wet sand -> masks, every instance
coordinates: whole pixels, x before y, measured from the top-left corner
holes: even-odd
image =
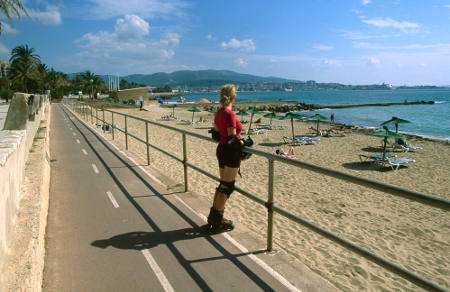
[[[275,204],[348,240],[361,246],[445,288],[450,289],[450,213],[405,199],[302,169],[275,162]],[[359,154],[373,155],[381,152],[381,138],[367,135],[370,130],[346,126],[344,130],[352,132],[342,137],[320,137],[320,141],[313,145],[293,146],[299,160],[450,200],[450,148],[448,142],[407,135],[407,142],[415,146],[421,146],[423,150],[407,153],[396,151],[396,155],[417,160],[414,166],[402,167],[396,172],[389,168],[380,168],[373,164],[360,161]],[[301,226],[275,215],[274,249],[288,254],[300,261],[342,290],[347,291],[361,290],[366,291],[422,291],[418,287],[353,253]],[[267,213],[265,208],[235,192],[227,203],[226,216],[252,231],[264,246],[266,239]],[[189,125],[180,121],[192,119],[192,113],[183,108],[175,108],[175,115],[179,120],[165,121],[160,117],[172,114],[172,109],[154,106],[142,112],[137,109],[118,109],[114,110],[208,136],[208,130],[212,125],[213,115],[207,112],[195,113],[194,120],[201,118],[207,122]],[[237,177],[237,186],[267,200],[268,178],[268,159],[254,156],[241,164],[242,178]],[[187,136],[189,162],[218,176],[218,168],[215,156],[216,144],[196,138]],[[273,124],[287,127],[281,130],[272,130],[251,137],[255,140],[255,148],[272,153],[277,149],[287,151],[290,146],[283,143],[283,136],[291,136],[290,120],[273,120]],[[161,127],[149,125],[149,142],[182,159],[182,135]],[[183,184],[183,167],[181,163],[157,151],[150,148],[151,166],[178,184]],[[199,195],[204,205],[200,211],[204,213],[209,209],[217,182],[190,169],[189,174],[190,189]],[[146,163],[146,146],[129,137],[129,151]],[[128,132],[145,140],[145,124],[141,121],[128,119]],[[295,135],[316,136],[309,128],[316,122],[294,121]],[[125,149],[124,135],[116,131],[114,143]],[[115,125],[124,128],[124,120],[115,116]],[[263,125],[269,123],[269,119],[262,118]],[[328,128],[329,124],[320,123],[320,127]],[[263,116],[256,114],[255,119]],[[108,112],[105,117],[110,120]]]

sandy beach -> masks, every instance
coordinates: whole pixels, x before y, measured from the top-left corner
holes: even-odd
[[[450,213],[385,193],[291,166],[275,162],[275,204],[346,239],[363,247],[445,288],[450,289]],[[400,158],[404,157],[416,160],[415,164],[402,167],[396,172],[389,168],[380,168],[370,162],[360,162],[359,154],[371,155],[381,153],[381,138],[367,135],[368,129],[346,127],[347,135],[340,137],[320,137],[320,141],[312,145],[293,146],[299,160],[450,200],[450,146],[447,142],[407,135],[407,142],[424,150],[406,152],[392,152]],[[292,256],[344,291],[421,291],[420,288],[305,228],[275,215],[274,249]],[[175,108],[175,115],[179,120],[164,121],[161,117],[172,113],[172,109],[150,106],[144,112],[136,108],[122,108],[113,110],[208,136],[208,130],[212,125],[213,115],[205,111],[195,113],[194,121],[207,120],[203,123],[187,124],[182,120],[191,121],[192,113],[183,108]],[[265,208],[235,192],[227,203],[226,215],[239,225],[246,226],[265,246],[267,223],[267,213]],[[268,170],[267,158],[254,156],[241,165],[242,178],[237,178],[237,186],[267,200]],[[215,153],[216,144],[189,136],[187,140],[188,162],[218,176],[218,169]],[[272,120],[273,125],[284,126],[282,130],[272,130],[253,136],[256,149],[272,153],[279,149],[287,152],[290,146],[283,143],[283,136],[291,136],[290,120]],[[182,134],[149,124],[149,142],[182,159]],[[174,188],[183,183],[183,164],[150,147],[151,166],[174,181]],[[189,173],[190,189],[201,197],[204,207],[199,211],[203,213],[209,209],[217,182],[191,169]],[[142,162],[146,164],[146,146],[129,137],[129,151]],[[315,126],[314,121],[294,121],[295,135],[316,137],[308,127]],[[145,124],[141,121],[127,119],[128,132],[145,140]],[[124,135],[116,130],[114,143],[124,150],[125,146]],[[124,119],[114,115],[114,125],[124,129]],[[256,114],[254,120],[262,118],[261,124],[268,124],[270,120]],[[321,127],[330,128],[329,124],[321,122]],[[110,113],[105,113],[106,120],[111,121]],[[243,129],[249,129],[246,123]]]

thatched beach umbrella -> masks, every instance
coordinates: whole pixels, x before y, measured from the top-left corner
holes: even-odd
[[[313,115],[315,116],[309,117],[312,119],[316,119],[317,121],[317,125],[316,129],[317,131],[317,135],[319,135],[319,121],[322,120],[328,120],[328,118],[324,116],[317,113],[318,114]]]
[[[391,119],[380,124],[383,126],[389,124],[395,124],[396,133],[398,133],[398,124],[403,123],[411,123],[410,121],[398,118],[399,117],[392,117]]]
[[[219,110],[217,108],[213,108],[208,111],[208,112],[216,114],[215,113]]]
[[[383,154],[382,158],[384,161],[385,157],[387,141],[388,138],[392,138],[403,139],[403,136],[396,133],[388,130],[386,126],[384,127],[384,131],[374,132],[369,133],[369,135],[375,136],[384,137],[383,150]]]
[[[247,131],[250,131],[252,123],[252,121],[254,114],[263,114],[260,112],[255,108],[251,108],[246,111],[252,114],[251,115],[249,126],[249,130]]]
[[[291,120],[291,124],[292,134],[293,139],[295,138],[293,122],[293,119],[300,119],[306,117],[303,115],[297,114],[292,112],[288,112],[284,117],[280,117],[280,120],[290,119]]]
[[[262,117],[269,118],[270,118],[270,125],[272,125],[272,120],[273,118],[280,119],[281,117],[277,115],[276,114],[275,112],[271,112],[271,113],[266,114]]]
[[[172,116],[174,117],[175,116],[174,113],[174,108],[177,107],[177,104],[171,104],[167,107],[172,108],[173,111]]]
[[[192,112],[192,124],[193,122],[195,112],[201,112],[201,110],[199,110],[199,109],[195,107],[190,107],[192,108],[189,108],[186,110]]]
[[[243,120],[243,116],[247,116],[250,114],[245,110],[241,110],[237,113],[236,114],[236,115],[240,115],[241,116],[241,120]]]

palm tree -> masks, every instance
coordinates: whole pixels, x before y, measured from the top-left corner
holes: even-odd
[[[28,92],[28,85],[32,79],[38,79],[38,75],[37,68],[40,63],[40,56],[34,53],[34,48],[29,48],[27,44],[26,46],[18,46],[12,50],[10,59],[11,67],[10,69],[11,79],[18,84],[22,91]]]
[[[23,62],[17,62],[13,64],[12,63],[10,70],[9,75],[14,84],[22,91],[28,93],[28,88],[27,84],[29,83],[30,79],[32,79],[35,72],[30,64],[27,64]]]
[[[81,80],[81,85],[83,89],[83,92],[89,92],[90,98],[93,99],[92,93],[93,95],[95,90],[96,93],[100,87],[104,82],[103,81],[100,77],[89,70],[87,70],[82,73],[76,76],[80,76],[78,80]]]
[[[28,64],[33,64],[37,65],[37,64],[41,63],[40,58],[40,56],[34,53],[36,49],[32,48],[29,48],[27,44],[26,45],[18,46],[13,49],[11,53],[10,62],[12,64],[15,62],[24,62]]]
[[[12,20],[13,17],[17,17],[19,20],[21,17],[21,13],[19,12],[23,12],[26,16],[29,16],[28,12],[19,0],[0,0],[0,11],[8,20],[12,28],[13,27],[14,27]],[[2,23],[0,20],[0,35],[2,31]]]
[[[70,81],[67,75],[61,72],[56,72],[53,68],[47,72],[47,76],[46,80],[48,85],[51,90],[64,86],[66,86],[70,85]]]

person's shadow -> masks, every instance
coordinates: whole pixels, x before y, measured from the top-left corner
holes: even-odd
[[[205,233],[200,230],[200,228],[187,228],[178,230],[163,232],[152,232],[136,231],[117,235],[107,239],[96,240],[91,243],[92,246],[104,249],[110,246],[120,249],[127,249],[144,250],[162,244],[166,244],[181,240],[187,240],[205,236]]]

